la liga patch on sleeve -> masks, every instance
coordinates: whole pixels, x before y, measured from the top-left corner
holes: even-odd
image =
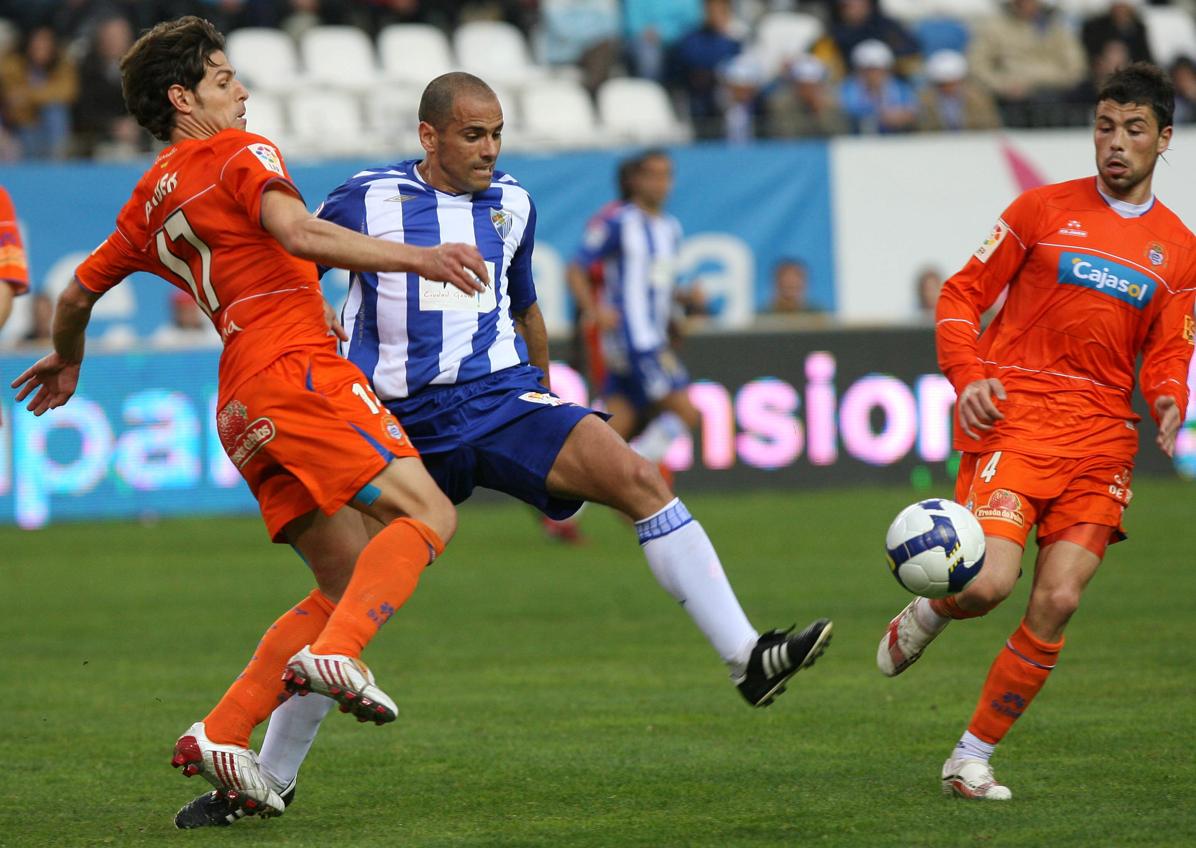
[[[974,254],[980,261],[986,263],[996,249],[1004,239],[1010,230],[1003,220],[998,220],[994,227],[986,239]]]
[[[276,149],[268,144],[260,143],[256,143],[248,146],[248,148],[267,170],[271,171],[280,175],[285,176],[280,155]]]

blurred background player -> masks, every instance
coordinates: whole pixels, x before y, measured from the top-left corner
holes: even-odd
[[[491,88],[476,76],[456,71],[436,78],[425,89],[419,107],[419,135],[425,158],[362,171],[332,192],[319,211],[325,219],[407,244],[432,245],[447,237],[473,240],[494,271],[494,291],[471,298],[412,274],[354,273],[343,312],[350,341],[342,350],[369,374],[375,395],[398,417],[432,475],[455,504],[467,499],[477,485],[505,492],[558,519],[572,515],[585,499],[611,506],[632,519],[644,556],[656,580],[683,608],[726,665],[733,683],[750,706],[767,707],[795,673],[813,663],[831,638],[831,621],[821,618],[802,631],[756,631],[741,608],[706,531],[667,486],[654,465],[639,456],[592,410],[562,401],[549,390],[547,335],[530,268],[537,214],[529,193],[511,176],[495,169],[504,123],[503,109]],[[262,769],[276,785],[292,785],[330,702],[308,698],[285,703],[272,717],[262,749]],[[178,812],[180,827],[228,824],[237,817],[217,797],[201,796]],[[343,510],[319,522],[326,528],[357,517]]]
[[[938,301],[936,333],[939,363],[958,393],[955,447],[963,452],[954,497],[973,511],[986,532],[986,562],[979,576],[959,594],[939,600],[915,599],[891,622],[878,648],[878,666],[889,677],[905,671],[951,620],[983,616],[1010,594],[1021,572],[1022,553],[1030,528],[1037,526],[1038,555],[1026,614],[991,666],[971,722],[941,772],[943,792],[967,798],[1006,801],[1013,793],[995,780],[988,758],[1043,686],[1064,645],[1063,632],[1110,544],[1125,538],[1120,519],[1131,498],[1130,484],[1139,435],[1131,401],[1139,355],[1142,390],[1158,428],[1156,445],[1170,457],[1188,402],[1187,376],[1193,349],[1193,300],[1196,295],[1196,237],[1152,192],[1153,167],[1172,137],[1172,87],[1157,67],[1139,62],[1114,75],[1098,95],[1094,136],[1098,176],[1032,189],[1013,201],[968,265],[945,283]],[[1002,310],[981,336],[980,317],[1008,284],[1008,295]]]
[[[123,89],[131,114],[167,146],[139,182],[109,238],[86,259],[58,300],[54,318],[54,350],[13,381],[36,416],[66,403],[76,389],[84,353],[84,334],[98,297],[136,271],[148,271],[191,293],[226,342],[220,361],[218,429],[224,448],[256,496],[272,540],[290,542],[313,566],[319,587],[275,623],[259,644],[252,661],[211,713],[177,740],[172,764],[189,776],[202,773],[230,805],[248,813],[281,814],[285,801],[263,778],[249,744],[250,731],[286,697],[281,678],[286,665],[291,689],[324,691],[365,720],[392,721],[397,708],[358,658],[366,643],[414,590],[423,568],[439,554],[456,529],[456,511],[435,485],[393,416],[381,407],[360,371],[337,355],[313,260],[358,269],[409,271],[477,293],[488,275],[475,248],[459,244],[422,248],[385,242],[318,220],[307,211],[277,149],[266,138],[245,133],[247,93],[224,54],[224,38],[204,19],[186,17],[154,26],[122,57]],[[348,564],[338,563],[333,580],[321,569],[329,560],[307,533],[321,511],[331,513],[348,504],[384,525]],[[290,651],[279,653],[278,639],[284,636]]]

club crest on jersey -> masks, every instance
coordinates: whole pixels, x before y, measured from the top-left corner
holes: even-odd
[[[285,176],[280,156],[276,150],[272,146],[262,143],[256,143],[248,146],[248,148],[267,170]]]
[[[1000,520],[1022,527],[1025,523],[1020,497],[1015,493],[1005,489],[998,489],[990,495],[987,505],[976,507],[973,511],[978,519]]]
[[[395,417],[391,415],[385,415],[382,420],[382,428],[386,435],[397,442],[402,443],[405,437],[404,433]]]
[[[500,209],[496,209],[491,212],[490,217],[491,222],[501,239],[505,240],[509,234],[511,230],[513,222],[513,216],[509,213]]]
[[[986,263],[1005,238],[1009,231],[1007,224],[1002,220],[998,220],[994,227],[986,239],[974,254],[980,261]]]
[[[1056,280],[1063,284],[1085,287],[1115,298],[1140,310],[1150,303],[1157,283],[1141,271],[1104,258],[1076,252],[1065,251],[1060,254]]]
[[[1151,264],[1157,267],[1166,263],[1166,252],[1163,246],[1158,243],[1152,243],[1147,246],[1147,257]]]
[[[269,418],[261,417],[249,423],[247,409],[243,403],[234,399],[227,404],[220,412],[217,419],[217,429],[222,445],[233,464],[239,469],[243,468],[263,446],[272,441],[277,432],[274,423]]]

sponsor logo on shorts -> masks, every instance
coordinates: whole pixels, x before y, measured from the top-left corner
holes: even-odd
[[[1022,510],[1022,504],[1020,498],[1017,494],[1005,489],[997,489],[990,496],[987,504],[972,509],[978,520],[989,519],[1003,521],[1014,524],[1019,527],[1025,527],[1025,520]]]
[[[552,394],[543,392],[530,391],[524,393],[519,396],[519,400],[550,406],[559,406],[567,404],[562,399]]]
[[[1141,310],[1151,301],[1156,284],[1154,280],[1137,270],[1103,258],[1075,252],[1063,251],[1060,256],[1056,280],[1063,284],[1085,287],[1110,296]]]
[[[261,417],[249,423],[246,405],[234,399],[222,409],[218,415],[217,426],[222,445],[233,464],[239,469],[243,468],[261,448],[275,437],[277,431],[273,422],[269,418]]]
[[[996,249],[1002,242],[1010,230],[1003,220],[998,220],[994,227],[986,239],[973,255],[985,264]]]
[[[1118,473],[1113,474],[1113,482],[1108,487],[1108,492],[1115,500],[1124,505],[1128,505],[1132,499],[1133,495],[1130,485],[1132,478],[1132,469],[1129,467],[1123,467]]]
[[[391,415],[385,415],[382,419],[382,428],[384,433],[392,439],[400,443],[404,441],[405,435],[396,418]]]

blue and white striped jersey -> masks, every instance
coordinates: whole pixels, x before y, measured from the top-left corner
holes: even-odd
[[[670,214],[651,215],[632,203],[622,203],[590,221],[575,260],[580,266],[588,268],[595,262],[602,263],[604,298],[621,316],[620,327],[603,334],[604,354],[615,367],[629,355],[661,350],[668,345],[668,324],[672,309],[677,260],[682,238],[682,229],[679,221]]]
[[[428,386],[465,383],[529,360],[526,345],[516,333],[511,312],[520,313],[537,300],[531,270],[536,213],[528,192],[511,176],[495,170],[490,189],[474,194],[451,195],[431,188],[418,173],[414,159],[390,166],[360,172],[332,192],[317,212],[319,217],[369,235],[417,246],[435,246],[448,241],[475,244],[487,264],[493,286],[481,295],[467,295],[449,284],[429,281],[413,273],[352,273],[341,319],[351,340],[340,350],[369,377],[376,393],[385,401],[407,397]]]

